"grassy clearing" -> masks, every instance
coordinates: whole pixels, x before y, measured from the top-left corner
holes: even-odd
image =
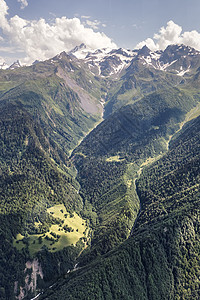
[[[169,136],[169,140],[167,142],[167,151],[169,148],[169,144],[171,140],[172,139],[180,132],[185,124],[194,119],[198,117],[199,115],[200,117],[200,103],[198,104],[186,114],[184,121],[180,123],[180,127],[179,128],[176,132],[175,134]]]
[[[46,246],[50,252],[55,252],[61,250],[65,247],[72,245],[76,246],[76,244],[81,238],[85,238],[85,243],[87,240],[88,232],[89,230],[86,225],[86,221],[84,220],[75,213],[69,214],[66,210],[65,206],[63,204],[59,205],[56,205],[48,209],[47,212],[53,216],[57,221],[59,219],[61,222],[58,224],[52,224],[48,232],[41,234],[33,234],[24,236],[19,233],[13,243],[14,247],[16,247],[20,252],[23,248],[28,247],[30,254],[33,255],[41,250]],[[35,222],[35,227],[37,227],[41,224]]]
[[[134,89],[130,89],[132,90],[129,90],[122,94],[120,94],[117,96],[117,100],[124,101],[128,102],[130,100],[138,94],[138,90]]]
[[[161,154],[159,155],[158,155],[154,157],[150,157],[143,162],[140,167],[138,171],[137,172],[137,177],[141,177],[140,176],[142,172],[143,168],[150,165],[161,158],[163,155]]]
[[[14,87],[15,87],[16,84],[13,83],[13,81],[0,81],[0,91],[6,92],[5,91]]]
[[[184,123],[185,123],[192,120],[193,119],[199,116],[200,114],[200,104],[199,104],[190,111],[186,114],[186,117]]]
[[[158,155],[155,157],[150,157],[147,159],[146,160],[146,161],[142,163],[141,167],[144,167],[150,164],[151,164],[157,160],[162,157],[162,155]]]
[[[137,168],[135,164],[133,163],[129,163],[128,165],[127,163],[127,168],[125,173],[123,177],[124,182],[128,188],[129,189],[131,188],[135,181],[136,172]]]
[[[119,162],[124,160],[122,157],[121,159],[119,155],[115,155],[117,156],[112,156],[106,159],[107,162],[114,162],[112,161],[116,162]]]
[[[129,189],[133,183],[133,180],[131,178],[129,181],[128,179],[126,183],[128,187]]]

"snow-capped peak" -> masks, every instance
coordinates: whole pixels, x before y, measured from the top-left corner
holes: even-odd
[[[123,74],[130,65],[130,70],[137,68],[137,70],[141,66],[153,68],[157,70],[166,71],[171,72],[180,76],[183,76],[195,67],[200,65],[200,51],[195,50],[195,49],[185,45],[169,45],[163,52],[162,50],[152,51],[146,46],[140,49],[129,50],[121,48],[115,49],[106,48],[98,49],[93,49],[83,44],[81,44],[69,52],[64,51],[49,60],[52,64],[66,58],[70,60],[80,60],[87,65],[87,66],[94,75],[99,75],[103,77],[111,76],[116,79]],[[0,69],[4,70],[7,69],[13,70],[22,66],[19,60],[15,62],[9,67],[2,58],[0,61]],[[73,72],[73,69],[69,64],[68,69]],[[39,63],[36,60],[33,64]]]
[[[11,70],[18,68],[22,67],[21,66],[21,64],[19,60],[18,60],[12,64],[9,68]]]
[[[136,52],[131,50],[127,50],[122,48],[116,49],[106,48],[96,49],[92,49],[83,44],[79,45],[81,46],[76,47],[67,54],[72,55],[79,59],[84,60],[84,61],[88,66],[92,73],[96,74],[97,75],[106,76],[115,75],[119,73],[130,64],[130,62],[136,54]]]
[[[141,63],[140,64],[144,66],[148,66],[158,70],[166,71],[171,72],[180,76],[183,76],[196,66],[197,62],[200,58],[200,52],[188,46],[184,45],[169,45],[164,51],[160,50],[156,51],[152,51],[147,47],[145,46],[141,49],[137,50],[138,54],[136,57],[136,61]],[[134,66],[134,60],[133,63]]]
[[[83,43],[80,45],[75,47],[75,48],[68,52],[69,55],[72,55],[79,59],[85,59],[86,57],[89,53],[94,51],[94,49],[92,49],[87,46]]]
[[[0,63],[0,69],[5,70],[9,68],[9,67],[5,62],[1,62],[3,63]]]

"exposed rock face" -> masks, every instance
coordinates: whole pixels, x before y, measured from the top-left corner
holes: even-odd
[[[32,262],[31,261],[27,261],[26,263],[26,267],[24,271],[24,272],[26,275],[25,279],[25,283],[24,287],[19,286],[19,294],[17,294],[18,290],[18,281],[15,282],[14,291],[14,292],[16,295],[16,299],[21,300],[30,292],[34,293],[37,289],[37,278],[39,275],[42,280],[43,278],[43,274],[41,266],[36,258]]]

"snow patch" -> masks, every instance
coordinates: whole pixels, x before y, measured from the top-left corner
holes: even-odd
[[[166,70],[166,68],[167,68],[174,64],[177,60],[172,61],[171,63],[167,63],[165,64],[161,61],[159,65],[159,69],[162,70]]]
[[[177,75],[179,76],[183,76],[188,72],[190,71],[190,68],[186,69],[188,70],[184,70],[182,69],[181,71],[182,66],[180,69],[180,72],[176,71],[178,72]]]

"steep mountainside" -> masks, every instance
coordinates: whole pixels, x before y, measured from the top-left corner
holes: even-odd
[[[166,90],[152,94],[142,99],[134,104],[125,106],[109,117],[90,133],[74,151],[72,158],[78,170],[78,174],[77,178],[81,186],[80,192],[85,202],[86,208],[88,203],[93,206],[93,209],[96,213],[96,224],[90,253],[105,253],[114,246],[128,237],[132,226],[137,216],[139,210],[140,202],[135,191],[135,182],[140,166],[162,156],[168,149],[168,142],[180,127],[181,123],[185,120],[188,111],[192,111],[193,106],[197,104],[195,99],[187,96],[184,92],[176,88]]]
[[[79,47],[76,47],[73,51],[69,53],[73,58],[75,56],[85,63],[93,74],[99,75],[101,79],[105,81],[104,86],[107,87],[105,98],[105,110],[104,114],[106,118],[111,113],[117,110],[124,105],[135,102],[143,97],[143,96],[162,89],[179,85],[184,87],[190,79],[195,80],[193,77],[200,66],[200,55],[199,51],[184,45],[170,45],[163,51],[157,51],[153,52],[145,46],[141,49],[137,50],[115,49],[103,49],[94,51],[88,50],[84,44]]]
[[[199,66],[199,62],[200,52],[188,46],[182,45],[170,45],[163,51],[159,50],[154,52],[150,50],[146,45],[142,49],[136,50],[129,50],[120,48],[118,49],[102,49],[94,51],[88,49],[83,43],[79,47],[77,47],[70,52],[69,55],[74,56],[82,60],[84,60],[89,67],[92,71],[97,73],[97,69],[99,74],[99,75],[106,76],[116,75],[121,72],[129,66],[134,65],[138,62],[145,66],[151,67],[158,70],[163,70],[171,72],[176,74],[182,76],[186,73]]]
[[[29,258],[35,256],[34,246],[39,242],[38,238],[48,231],[54,221],[47,212],[47,208],[58,204],[63,203],[69,212],[78,211],[82,208],[82,200],[77,194],[78,184],[73,178],[69,171],[56,163],[48,154],[48,150],[50,146],[48,139],[39,125],[33,121],[29,114],[16,106],[10,105],[1,110],[0,130],[1,142],[0,167],[1,171],[0,198],[0,214],[1,224],[0,228],[1,250],[1,262],[0,266],[1,282],[1,299],[14,299],[14,292],[22,296],[35,288],[37,283],[32,288],[30,279],[30,285],[23,292],[24,282],[24,276],[29,276],[25,269],[26,264]],[[41,279],[57,277],[59,272],[57,257],[49,252],[49,257],[52,266],[43,270],[40,275]],[[60,258],[63,264],[63,270],[67,270],[72,264],[73,257],[77,254],[75,249],[71,249],[70,255],[66,250]],[[64,157],[64,154],[60,155],[55,148],[55,157]],[[40,259],[47,259],[43,252]],[[38,245],[38,251],[44,245],[41,242],[41,247]],[[35,235],[35,239],[31,241],[30,237]]]
[[[185,126],[179,135],[172,142],[166,155],[143,170],[141,175],[137,182],[137,191],[141,201],[140,212],[129,239],[120,246],[106,255],[102,256],[92,263],[73,272],[58,281],[52,290],[48,289],[40,299],[89,299],[125,299],[199,299],[200,294],[199,287],[199,228],[200,224],[199,215],[199,143],[200,117]]]
[[[1,295],[2,299],[14,299],[15,294],[20,299],[29,293],[33,294],[35,290],[43,285],[42,281],[47,282],[58,276],[73,266],[75,257],[85,245],[79,238],[87,239],[86,224],[77,214],[73,216],[74,211],[80,215],[83,206],[81,198],[78,194],[79,184],[75,179],[76,171],[69,161],[68,156],[70,152],[91,128],[101,119],[102,109],[99,95],[100,91],[98,83],[91,88],[91,76],[83,74],[88,72],[64,53],[49,61],[39,63],[30,67],[11,70],[1,71],[0,76],[0,130],[1,140],[0,163],[1,186],[0,190],[1,244]],[[41,259],[37,268],[42,270],[38,275],[38,280],[34,281],[31,269],[26,267],[30,260],[36,262],[37,252]],[[73,226],[73,221],[80,225]],[[51,260],[51,267],[47,262]],[[77,231],[76,235],[73,231]]]
[[[199,83],[200,53],[194,49],[181,45],[171,45],[164,51],[151,52],[146,46],[139,50],[107,49],[92,51],[82,45],[67,53],[63,52],[53,58],[43,62],[36,62],[31,66],[0,70],[0,222],[0,299],[31,299],[41,292],[37,299],[199,299],[199,218],[198,214],[199,204],[199,158],[200,96]]]

